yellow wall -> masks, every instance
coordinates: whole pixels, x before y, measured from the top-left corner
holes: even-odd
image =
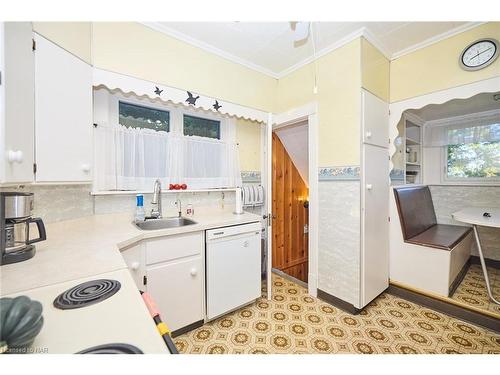
[[[240,163],[240,169],[243,171],[261,171],[261,125],[260,123],[242,119],[237,119],[236,124],[236,140],[238,144]]]
[[[390,62],[383,54],[364,38],[361,38],[361,57],[362,79],[362,87],[387,102],[389,102],[390,77]]]
[[[138,23],[121,22],[117,23],[104,22],[93,23],[93,63],[97,67],[125,74],[179,88],[186,89],[209,96],[263,110],[273,111],[274,98],[273,94],[277,85],[277,80],[268,76],[222,58],[151,29]]]
[[[36,32],[77,56],[88,63],[91,63],[91,39],[92,27],[90,22],[33,22],[33,28]]]
[[[390,94],[391,102],[399,101],[413,97],[490,78],[500,75],[500,59],[480,71],[470,72],[462,70],[459,65],[459,57],[464,48],[470,43],[480,38],[489,37],[500,39],[500,22],[491,22],[451,37],[391,61],[390,74]]]
[[[319,133],[319,166],[338,166],[359,165],[360,161],[360,96],[361,78],[360,55],[360,39],[356,39],[342,47],[333,51],[317,60],[318,78],[318,94],[313,95],[314,75],[314,63],[309,64],[279,80],[277,97],[278,101],[276,106],[277,112],[282,112],[314,101],[318,101]]]

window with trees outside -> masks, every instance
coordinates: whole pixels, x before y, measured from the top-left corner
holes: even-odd
[[[458,179],[465,180],[473,180],[492,181],[496,180],[500,181],[500,140],[500,124],[492,124],[488,130],[492,135],[488,138],[492,141],[464,143],[450,144],[446,146],[446,178],[452,180]]]

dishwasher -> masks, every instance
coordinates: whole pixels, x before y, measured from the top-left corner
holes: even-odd
[[[261,223],[251,223],[215,229],[206,231],[206,254],[207,320],[211,320],[244,305],[252,302],[261,296]]]

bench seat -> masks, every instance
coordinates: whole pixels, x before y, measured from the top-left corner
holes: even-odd
[[[425,246],[450,251],[458,245],[472,230],[472,228],[460,226],[443,224],[435,224],[423,232],[406,240],[406,242],[418,245]]]

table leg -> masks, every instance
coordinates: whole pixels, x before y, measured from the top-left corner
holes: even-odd
[[[489,281],[489,278],[482,250],[478,233],[477,226],[473,224],[473,228],[477,246],[480,259],[481,265],[485,279],[486,284],[488,293],[490,297],[495,303],[500,305],[500,302],[495,299],[492,293]]]

